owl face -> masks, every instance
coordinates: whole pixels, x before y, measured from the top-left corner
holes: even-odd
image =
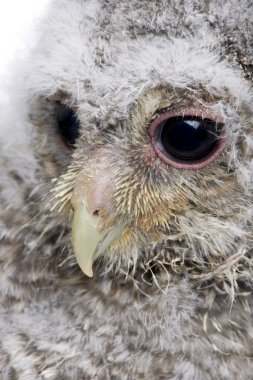
[[[243,76],[243,70],[230,63],[232,55],[223,56],[226,34],[219,24],[220,35],[213,30],[204,10],[178,14],[178,6],[152,2],[111,2],[81,1],[61,2],[61,12],[56,12],[57,1],[48,16],[44,32],[29,68],[29,78],[26,91],[29,95],[30,115],[35,131],[35,145],[42,147],[36,157],[44,160],[43,175],[45,182],[52,182],[50,194],[45,197],[50,210],[50,219],[66,215],[70,217],[72,246],[78,263],[85,274],[92,277],[94,270],[135,270],[146,262],[162,263],[162,267],[176,260],[188,260],[210,269],[235,255],[242,255],[250,250],[252,166],[252,104],[249,83]],[[183,8],[191,9],[191,5],[185,2]],[[202,27],[195,28],[201,22]]]

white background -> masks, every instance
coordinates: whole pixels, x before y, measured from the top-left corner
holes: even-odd
[[[37,18],[41,16],[47,5],[50,0],[0,0],[0,77],[5,74],[11,61],[19,54],[24,55],[27,48],[31,45],[32,37],[32,29]]]

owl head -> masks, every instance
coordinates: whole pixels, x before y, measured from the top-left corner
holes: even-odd
[[[213,281],[224,289],[227,282],[235,284],[248,283],[251,277],[252,223],[252,181],[253,113],[251,79],[252,59],[252,42],[250,20],[244,21],[251,1],[235,2],[224,5],[214,0],[204,4],[194,0],[181,2],[106,0],[52,1],[47,15],[40,24],[40,39],[25,65],[22,83],[22,97],[25,109],[22,115],[33,157],[33,178],[29,182],[29,192],[35,200],[28,207],[35,207],[32,227],[42,238],[35,240],[38,245],[49,247],[50,255],[59,255],[59,260],[67,262],[65,269],[76,267],[76,261],[86,276],[115,276],[120,273],[145,279],[146,274],[159,285],[169,281],[170,275],[188,276],[194,281]],[[28,174],[31,166],[21,169]],[[240,31],[234,27],[240,23]]]

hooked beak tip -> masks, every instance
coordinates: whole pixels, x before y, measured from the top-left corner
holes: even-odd
[[[89,213],[86,206],[85,202],[81,202],[76,207],[73,218],[72,227],[72,244],[75,256],[76,256],[77,262],[84,274],[85,274],[89,277],[93,277],[92,265],[95,257],[99,257],[101,255],[115,242],[119,240],[125,227],[125,223],[117,225],[109,231],[101,232],[98,231],[99,223],[98,215]]]

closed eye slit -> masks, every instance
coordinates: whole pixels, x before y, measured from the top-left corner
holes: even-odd
[[[202,115],[187,113],[189,114],[179,114],[168,112],[155,119],[149,128],[149,132],[153,147],[159,158],[171,166],[180,169],[199,169],[204,167],[211,163],[221,152],[226,144],[225,131],[225,126],[223,122],[212,117],[203,117]]]

